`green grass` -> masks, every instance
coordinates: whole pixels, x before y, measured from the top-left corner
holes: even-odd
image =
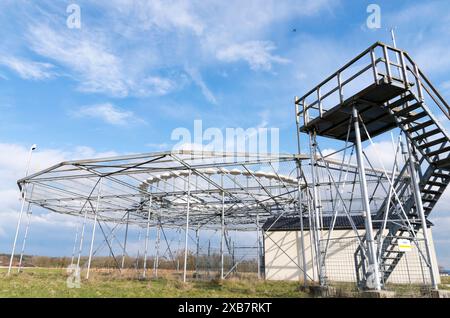
[[[441,276],[441,284],[439,285],[439,289],[448,290],[450,290],[450,276]]]
[[[168,275],[162,278],[145,280],[138,280],[135,275],[99,272],[91,272],[90,280],[81,280],[81,288],[68,288],[66,282],[68,276],[64,270],[46,269],[27,269],[20,274],[14,273],[7,277],[4,270],[0,272],[0,297],[41,297],[45,298],[62,297],[80,297],[84,298],[99,297],[175,297],[217,297],[221,298],[232,297],[308,297],[307,293],[299,291],[299,284],[295,282],[260,281],[253,279],[248,279],[217,281],[193,281],[184,283]]]
[[[180,280],[180,276],[175,273],[161,271],[160,278],[156,279],[139,280],[136,272],[131,270],[120,275],[117,271],[91,271],[90,280],[81,279],[81,288],[67,288],[67,281],[68,275],[64,269],[27,268],[20,274],[13,272],[10,276],[6,276],[6,269],[0,269],[0,298],[15,297],[22,297],[33,298],[37,297],[50,298],[58,297],[67,298],[73,297],[90,298],[112,297],[119,298],[135,297],[168,298],[186,297],[213,298],[223,298],[232,297],[243,298],[247,297],[262,298],[271,298],[284,297],[291,298],[312,297],[309,293],[300,291],[300,286],[299,282],[275,281],[262,281],[251,275],[247,275],[239,279],[215,280],[209,281],[195,280],[184,283]],[[389,285],[389,290],[395,290],[397,297],[421,297],[422,291],[420,285]],[[336,283],[332,285],[337,289],[337,297],[359,297],[354,283]],[[450,277],[442,277],[442,283],[439,289],[448,289],[450,282]]]

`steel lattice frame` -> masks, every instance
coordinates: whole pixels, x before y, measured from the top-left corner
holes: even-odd
[[[107,222],[137,224],[143,226],[147,224],[148,212],[156,214],[151,219],[151,225],[161,224],[166,227],[179,227],[185,224],[189,187],[190,197],[190,223],[200,228],[221,228],[222,199],[224,203],[224,215],[228,229],[255,230],[257,215],[261,223],[274,216],[298,216],[297,202],[299,185],[304,190],[308,180],[298,180],[297,173],[298,163],[309,161],[309,156],[299,155],[269,155],[241,153],[224,153],[180,150],[118,157],[64,162],[32,175],[18,181],[19,187],[25,190],[25,199],[30,203],[58,213],[78,216],[82,216],[86,212],[88,218],[95,218],[95,206],[100,180],[102,185],[99,197],[98,217]],[[321,167],[339,172],[340,162],[328,158]],[[384,178],[381,171],[373,170],[373,182],[378,182]],[[349,173],[356,173],[355,166],[349,166]],[[150,197],[152,201],[152,206],[149,210]],[[323,187],[329,187],[325,181]],[[129,218],[123,217],[129,213]]]

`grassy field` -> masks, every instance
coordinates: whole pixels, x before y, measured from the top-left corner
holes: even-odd
[[[10,276],[6,276],[6,269],[0,269],[0,298],[17,297],[39,297],[50,298],[59,297],[63,298],[78,297],[86,298],[99,297],[110,297],[117,298],[136,297],[140,298],[145,297],[163,298],[170,297],[174,298],[179,297],[214,297],[221,298],[234,297],[275,298],[279,297],[296,298],[311,297],[311,294],[300,290],[300,284],[296,282],[274,281],[258,281],[254,275],[234,279],[206,281],[196,280],[183,283],[177,273],[161,270],[159,279],[152,278],[145,280],[139,280],[136,272],[131,270],[120,274],[116,271],[92,270],[89,281],[82,278],[80,288],[69,288],[67,284],[68,275],[65,269],[26,268],[20,275],[14,271]],[[396,297],[424,297],[419,285],[390,285],[388,289],[396,291]],[[353,283],[336,283],[337,297],[358,297],[358,293]],[[439,289],[449,289],[450,277],[442,277],[442,283]]]
[[[27,269],[19,275],[15,273],[6,278],[4,269],[0,273],[0,297],[80,297],[160,297],[254,297],[308,297],[307,293],[299,291],[299,284],[295,282],[281,282],[259,281],[255,279],[233,279],[222,281],[195,281],[184,283],[167,274],[162,273],[159,279],[138,280],[134,272],[122,274],[92,271],[88,281],[82,279],[80,288],[68,288],[66,282],[68,276],[64,270],[54,269]]]

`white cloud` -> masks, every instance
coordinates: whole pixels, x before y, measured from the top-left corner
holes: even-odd
[[[136,117],[134,113],[130,111],[125,111],[109,103],[102,103],[104,104],[99,104],[84,106],[71,113],[76,117],[83,117],[99,119],[109,124],[122,126],[131,124],[132,123],[143,122],[143,120]]]
[[[190,30],[196,34],[200,34],[204,31],[204,26],[202,22],[195,14],[195,7],[191,2],[185,1],[167,1],[155,0],[153,1],[136,1],[132,7],[127,3],[122,1],[114,2],[120,6],[120,10],[136,17],[138,21],[142,22],[141,27],[148,29],[153,27],[157,27],[163,29],[170,29],[174,28],[181,29],[186,29]]]
[[[170,145],[167,143],[149,143],[145,145],[145,146],[150,148],[154,150],[161,151],[169,150]]]
[[[150,95],[164,95],[176,88],[172,80],[158,76],[143,74],[141,69],[138,73],[130,64],[140,65],[139,59],[129,59],[125,56],[116,53],[114,46],[110,43],[111,39],[101,31],[95,31],[75,33],[71,33],[67,30],[58,30],[42,23],[38,23],[30,26],[27,38],[31,48],[40,55],[55,61],[68,69],[71,77],[75,78],[79,83],[79,89],[84,92],[95,93],[104,93],[116,97],[125,97],[131,95],[145,96]]]
[[[217,99],[207,86],[198,70],[198,69],[190,67],[185,67],[186,72],[187,72],[194,82],[201,90],[201,91],[204,96],[209,102],[213,104],[217,104]]]
[[[270,70],[274,64],[288,63],[287,59],[274,54],[275,44],[269,41],[255,41],[255,39],[265,39],[270,32],[270,24],[288,17],[313,15],[335,3],[323,1],[292,1],[282,2],[271,0],[261,5],[260,1],[233,1],[225,3],[218,1],[147,1],[139,0],[132,3],[120,0],[111,0],[90,4],[90,8],[100,15],[94,19],[90,16],[84,17],[83,28],[75,32],[57,26],[63,22],[56,13],[57,7],[50,5],[45,6],[49,13],[35,5],[41,19],[32,19],[25,35],[29,48],[66,69],[67,75],[80,82],[78,87],[82,92],[107,94],[116,97],[134,96],[165,95],[179,88],[183,81],[179,76],[175,78],[160,74],[170,73],[172,69],[182,67],[194,58],[204,65],[215,63],[219,60],[223,62],[246,61],[253,70]],[[192,76],[194,81],[208,100],[214,104],[217,100],[201,77]],[[124,39],[128,45],[123,46],[117,39]],[[103,22],[114,20],[113,24]]]
[[[217,58],[222,61],[229,62],[234,62],[242,60],[246,61],[250,66],[251,69],[256,70],[270,70],[273,63],[284,64],[289,63],[289,60],[272,54],[270,53],[277,48],[275,46],[271,41],[250,41],[240,44],[233,44],[217,52]]]
[[[53,65],[48,63],[36,62],[21,58],[10,56],[0,56],[0,63],[18,74],[21,78],[26,79],[37,80],[48,79],[56,75],[52,70],[54,67]],[[6,78],[0,75],[0,78]]]
[[[162,95],[165,95],[176,89],[177,85],[170,79],[153,76],[150,76],[136,82],[133,81],[129,83],[130,88],[134,91],[137,96]]]
[[[29,149],[23,145],[0,143],[0,174],[2,177],[0,180],[0,201],[2,204],[0,211],[0,236],[11,240],[15,228],[18,217],[18,212],[20,208],[20,194],[16,181],[24,177],[28,159]],[[31,174],[63,161],[77,159],[108,157],[118,154],[112,151],[106,152],[98,152],[89,147],[83,146],[75,146],[71,151],[55,149],[42,149],[38,148],[33,154],[29,173]],[[50,231],[55,232],[61,231],[61,227],[76,227],[73,218],[53,213],[33,215],[32,222],[34,225],[47,226]]]
[[[128,89],[121,76],[121,69],[120,60],[103,45],[101,37],[94,40],[94,34],[90,35],[85,34],[81,35],[68,34],[67,31],[58,31],[44,24],[36,24],[29,28],[28,41],[32,49],[37,53],[41,55],[54,60],[61,64],[70,68],[75,72],[75,76],[79,76],[81,90],[89,92],[104,92],[119,96],[124,96],[128,94]]]

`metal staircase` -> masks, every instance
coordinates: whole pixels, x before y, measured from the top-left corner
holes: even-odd
[[[402,130],[410,147],[410,155],[419,179],[419,189],[424,213],[427,218],[445,190],[450,180],[450,136],[434,115],[437,111],[446,120],[450,119],[450,107],[415,63],[405,51],[377,42],[302,97],[296,100],[296,113],[299,132],[314,133],[318,135],[345,141],[350,109],[357,108],[362,121],[366,125],[368,134],[372,137],[397,127]],[[395,179],[394,186],[396,196],[388,197],[377,212],[372,217],[377,225],[375,239],[378,243],[377,254],[380,274],[382,282],[386,282],[404,255],[398,248],[398,240],[403,238],[414,240],[422,226],[411,185],[411,172],[407,161],[399,176]],[[363,285],[366,283],[365,273],[368,261],[361,246],[355,253],[355,262],[358,281]],[[345,92],[347,87],[352,92],[347,98]],[[350,134],[349,141],[354,141],[354,135]],[[370,137],[361,135],[363,141]],[[367,244],[364,237],[362,243]],[[355,91],[354,86],[360,87]]]
[[[416,166],[420,179],[420,190],[425,216],[429,215],[448,185],[450,178],[449,154],[450,150],[450,137],[433,115],[422,99],[416,97],[413,91],[409,90],[395,101],[386,105],[400,128],[404,132],[407,139],[413,146]],[[389,232],[381,247],[380,271],[384,282],[386,282],[405,253],[398,250],[397,243],[398,238],[410,238],[416,236],[420,228],[420,224],[414,222],[419,217],[413,194],[411,192],[402,206],[410,224],[410,227],[401,227],[394,223],[388,224],[386,228]],[[400,197],[404,196],[408,186],[408,182],[401,182],[403,187],[396,190]],[[391,199],[391,218],[395,210],[399,209],[399,202]],[[382,206],[377,216],[381,215],[385,206]],[[405,215],[399,214],[399,216],[406,220]],[[383,235],[380,229],[376,235]]]

